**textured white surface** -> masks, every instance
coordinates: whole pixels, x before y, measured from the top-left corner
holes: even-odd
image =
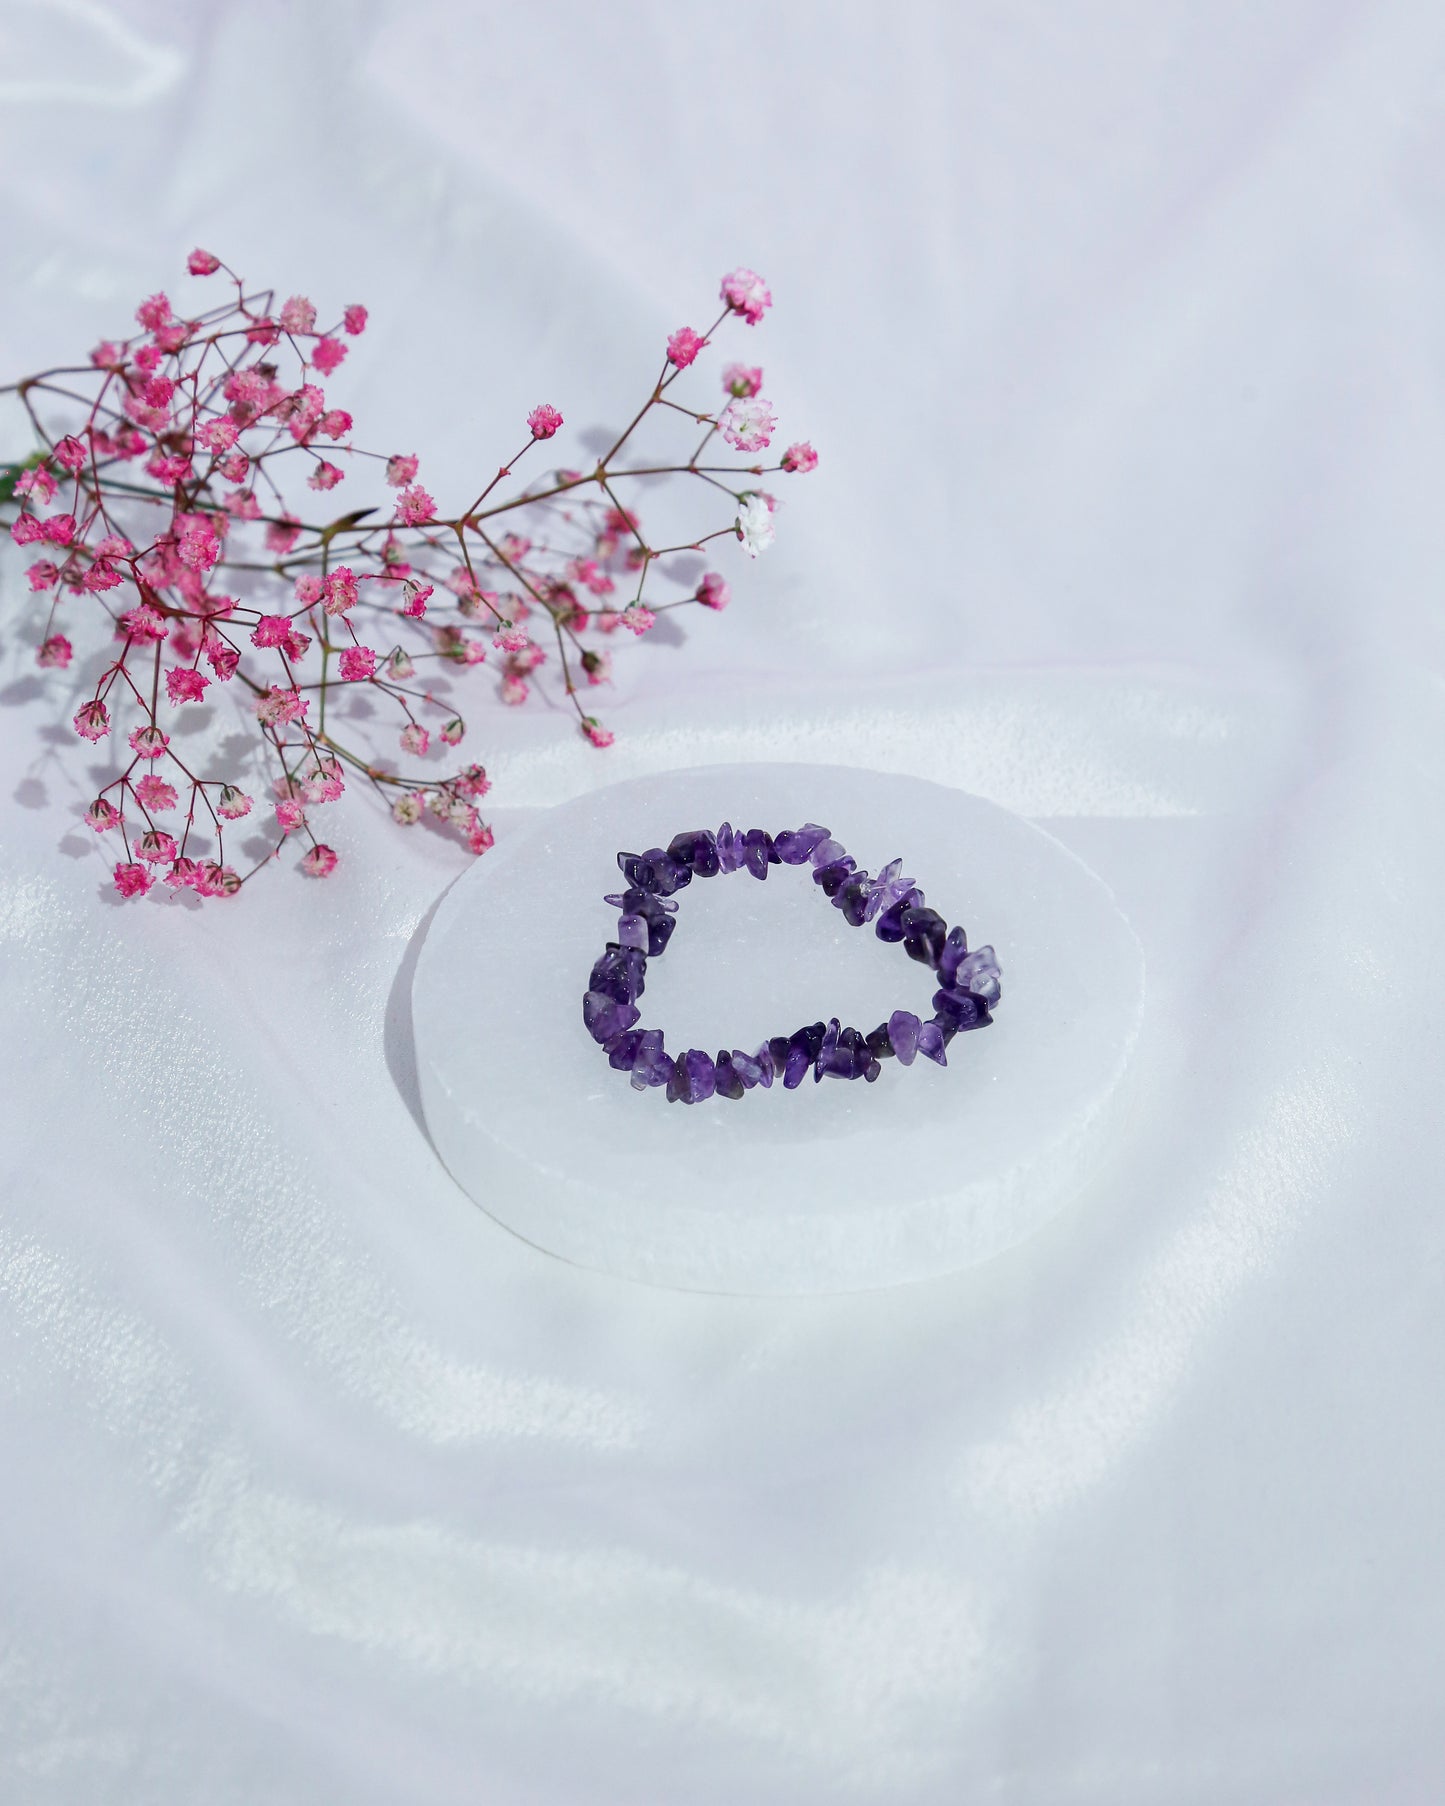
[[[482,1207],[542,1249],[623,1277],[702,1290],[759,1294],[838,1292],[931,1278],[990,1258],[1030,1234],[1081,1190],[1121,1128],[1127,1073],[1145,999],[1141,947],[1103,885],[1052,837],[997,805],[917,779],[845,768],[757,762],[628,780],[539,814],[451,888],[431,921],[412,986],[417,1069],[428,1132],[454,1177]],[[779,1085],[705,1108],[668,1105],[661,1090],[640,1097],[609,1066],[581,1023],[580,997],[593,961],[616,929],[617,850],[642,851],[692,825],[822,823],[872,872],[905,846],[926,849],[905,866],[948,922],[971,928],[969,945],[995,944],[1004,967],[1007,1004],[987,1030],[954,1039],[948,1066],[886,1063],[875,1086],[809,1080],[794,1094]],[[743,873],[696,881],[678,895],[677,927],[664,955],[649,962],[641,1026],[663,1028],[672,1051],[744,1047],[831,1015],[866,1031],[900,1008],[928,1017],[937,978],[872,933],[850,929],[802,870],[778,865],[762,883]]]
[[[229,913],[107,906],[93,842],[76,826],[86,762],[54,744],[7,566],[0,684],[3,1186],[0,1226],[0,1797],[33,1806],[377,1806],[643,1801],[1048,1806],[1425,1806],[1445,1793],[1441,1159],[1442,607],[1445,14],[1416,0],[783,7],[312,5],[14,0],[0,12],[0,368],[25,370],[99,338],[199,240],[295,289],[372,303],[375,324],[348,362],[347,406],[441,472],[490,460],[543,395],[579,422],[619,416],[666,330],[700,315],[720,269],[755,262],[779,297],[756,348],[779,408],[823,453],[727,617],[690,624],[685,658],[644,641],[611,709],[618,756],[594,757],[539,715],[496,762],[499,804],[554,804],[619,777],[737,759],[798,758],[932,775],[1038,818],[1107,881],[1144,944],[1150,980],[1131,1129],[1080,1202],[997,1262],[913,1288],[797,1301],[674,1295],[567,1267],[501,1230],[448,1179],[418,1127],[408,1031],[412,935],[463,860],[353,810],[328,892],[279,876]]]

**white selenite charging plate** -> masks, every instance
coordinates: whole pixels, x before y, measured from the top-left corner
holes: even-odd
[[[910,777],[826,766],[747,764],[691,770],[619,783],[538,814],[462,877],[439,905],[418,961],[412,998],[418,1070],[426,1121],[439,1154],[470,1198],[526,1240],[578,1264],[650,1283],[720,1292],[797,1293],[866,1289],[937,1275],[985,1260],[1035,1230],[1084,1186],[1118,1128],[1123,1084],[1143,1005],[1143,951],[1105,886],[1080,860],[1032,823],[977,797]],[[955,1037],[945,1067],[887,1061],[876,1084],[828,1079],[685,1107],[659,1089],[635,1092],[584,1031],[581,1002],[592,963],[615,932],[617,913],[601,897],[623,888],[615,857],[721,821],[773,831],[813,819],[872,872],[896,854],[947,922],[964,924],[971,947],[992,942],[1002,965],[1003,999],[992,1027]],[[851,929],[800,867],[772,866],[764,883],[744,872],[694,882],[678,894],[678,926],[664,956],[649,961],[640,1026],[664,1028],[668,1050],[743,1048],[833,1014],[866,1031],[899,1007],[930,1015],[933,974],[865,927]]]

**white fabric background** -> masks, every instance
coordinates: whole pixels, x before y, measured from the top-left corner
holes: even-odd
[[[837,759],[935,775],[1041,818],[1112,884],[1150,960],[1140,1103],[1106,1177],[1032,1243],[965,1277],[880,1295],[787,1303],[667,1295],[573,1271],[510,1238],[450,1185],[417,1126],[406,1019],[413,932],[465,857],[350,809],[329,891],[278,875],[230,910],[113,909],[75,821],[84,765],[53,739],[7,565],[2,736],[4,1216],[0,1221],[0,1798],[33,1803],[621,1801],[1430,1802],[1445,1792],[1440,1015],[1445,219],[1445,14],[1425,0],[970,0],[956,5],[202,4],[11,0],[0,9],[0,368],[18,375],[110,332],[201,241],[258,277],[375,312],[341,385],[370,442],[414,444],[435,474],[484,466],[543,395],[578,421],[615,419],[651,372],[662,333],[705,314],[719,271],[745,261],[766,272],[779,304],[754,343],[788,427],[816,439],[823,465],[787,490],[779,544],[677,654],[643,644],[608,711],[620,745],[603,759],[538,715],[493,757],[499,806],[533,807],[625,773],[740,756]]]

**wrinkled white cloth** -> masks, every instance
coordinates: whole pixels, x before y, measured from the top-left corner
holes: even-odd
[[[486,468],[542,398],[579,423],[623,418],[674,326],[706,324],[720,272],[744,261],[767,275],[778,306],[747,343],[785,426],[820,447],[820,469],[783,486],[777,547],[733,576],[734,607],[632,657],[607,712],[619,745],[598,756],[545,715],[497,723],[495,825],[619,775],[732,758],[818,758],[935,776],[1041,819],[1108,881],[1146,946],[1148,987],[1135,1112],[1099,1182],[1035,1239],[968,1275],[868,1296],[769,1301],[668,1294],[577,1271],[511,1238],[449,1182],[418,1125],[407,1016],[416,931],[466,855],[347,808],[343,866],[324,890],[278,873],[229,908],[112,907],[76,811],[88,770],[33,665],[13,559],[4,568],[0,1310],[0,1797],[30,1806],[800,1800],[1122,1806],[1435,1801],[1445,1792],[1441,1158],[1442,470],[1442,13],[1415,0],[1043,5],[554,6],[14,1],[0,13],[0,369],[19,375],[112,333],[198,242],[280,286],[374,309],[343,376],[363,441],[420,450],[431,473]]]

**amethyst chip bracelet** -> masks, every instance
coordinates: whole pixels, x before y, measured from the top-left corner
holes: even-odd
[[[991,945],[969,952],[963,928],[950,928],[893,859],[875,878],[859,868],[827,829],[811,823],[773,835],[756,828],[740,831],[725,822],[717,832],[694,830],[679,834],[665,848],[617,855],[628,889],[604,900],[621,911],[617,935],[593,966],[583,1004],[583,1023],[617,1070],[629,1071],[634,1089],[665,1086],[668,1100],[692,1104],[713,1096],[735,1099],[780,1077],[785,1088],[794,1090],[806,1075],[875,1081],[886,1057],[908,1066],[920,1054],[942,1066],[954,1034],[989,1025],[1001,995],[1000,970]],[[775,864],[812,866],[812,879],[854,928],[873,921],[880,940],[902,943],[905,953],[937,974],[930,1018],[899,1009],[867,1035],[832,1018],[765,1041],[753,1052],[720,1050],[715,1059],[695,1048],[673,1058],[664,1049],[662,1030],[637,1028],[648,958],[663,954],[676,925],[673,895],[697,878],[745,870],[760,881]]]

